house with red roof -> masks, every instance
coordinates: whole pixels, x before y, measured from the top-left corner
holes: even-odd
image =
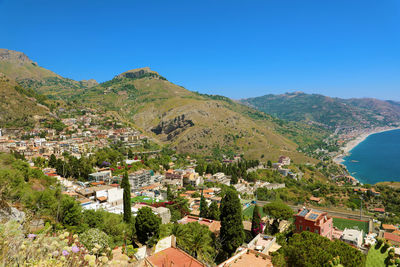
[[[298,212],[294,217],[295,219],[295,230],[298,234],[304,231],[308,231],[316,233],[327,238],[332,239],[333,229],[333,219],[328,216],[327,212],[324,212],[313,209],[302,208]]]
[[[400,246],[400,236],[393,233],[387,232],[385,232],[383,236],[386,240],[390,241],[393,245]]]
[[[145,258],[144,266],[149,267],[164,267],[168,266],[185,267],[205,267],[206,265],[202,263],[187,253],[180,249],[175,247],[170,247],[163,250],[149,257]]]

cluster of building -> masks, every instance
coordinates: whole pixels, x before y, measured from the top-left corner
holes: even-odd
[[[60,157],[65,151],[78,158],[92,152],[97,149],[109,146],[110,143],[122,142],[131,147],[141,145],[141,140],[147,138],[137,130],[127,127],[104,129],[99,123],[100,118],[95,114],[90,113],[76,118],[70,118],[62,119],[62,123],[67,126],[63,130],[58,132],[54,129],[48,128],[36,128],[31,130],[15,129],[8,128],[6,129],[0,129],[0,151],[5,152],[17,152],[29,159],[37,157],[49,158],[53,154]]]

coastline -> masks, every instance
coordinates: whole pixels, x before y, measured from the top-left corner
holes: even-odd
[[[345,146],[341,148],[341,152],[332,159],[335,163],[343,165],[344,159],[345,157],[349,155],[350,151],[364,141],[370,136],[374,134],[390,131],[395,130],[400,130],[400,127],[378,127],[371,130],[363,132],[358,136],[355,139],[351,140],[345,144]]]

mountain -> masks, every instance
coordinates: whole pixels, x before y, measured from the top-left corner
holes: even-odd
[[[48,107],[42,105],[44,98],[35,92],[34,91],[25,89],[16,82],[2,73],[0,73],[0,127],[32,127],[42,118],[49,117],[50,112]]]
[[[33,89],[38,92],[46,95],[50,98],[58,98],[63,97],[65,98],[78,92],[98,84],[95,80],[81,81],[77,81],[63,77],[51,71],[39,66],[38,64],[27,57],[24,53],[6,49],[0,49],[0,72],[17,81],[22,87]]]
[[[250,155],[259,157],[263,155],[268,158],[276,158],[283,154],[302,160],[308,160],[295,150],[299,146],[276,130],[282,127],[275,123],[273,118],[225,97],[198,94],[168,81],[156,72],[147,67],[128,71],[118,75],[113,79],[91,88],[73,98],[77,103],[94,108],[114,111],[126,118],[149,135],[175,148],[181,152],[193,152],[205,154],[216,153],[220,151],[228,152],[233,149]]]
[[[397,125],[400,119],[400,103],[369,98],[349,99],[334,98],[317,94],[306,94],[302,92],[295,92],[278,95],[269,94],[264,96],[245,99],[240,100],[242,103],[279,118],[291,121],[314,123],[332,129],[344,127],[365,127],[363,128],[393,125]]]
[[[313,141],[314,135],[322,138],[322,134],[311,127],[307,125],[288,123],[272,117],[254,109],[222,96],[198,94],[172,83],[162,76],[148,67],[130,70],[117,75],[111,80],[100,84],[76,81],[64,78],[39,66],[28,58],[22,53],[3,49],[0,58],[0,71],[10,72],[19,84],[51,98],[64,100],[67,109],[76,109],[88,107],[98,110],[99,114],[112,113],[125,123],[129,123],[143,131],[149,136],[182,152],[186,152],[210,155],[232,154],[238,152],[243,153],[250,157],[264,157],[268,159],[275,159],[282,155],[286,155],[300,162],[314,161],[298,151],[300,146]]]

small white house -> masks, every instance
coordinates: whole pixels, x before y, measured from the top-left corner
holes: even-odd
[[[363,233],[362,229],[361,231],[353,229],[348,229],[346,228],[343,232],[343,233],[340,239],[345,242],[351,245],[357,246],[359,248],[362,246],[363,242]]]

